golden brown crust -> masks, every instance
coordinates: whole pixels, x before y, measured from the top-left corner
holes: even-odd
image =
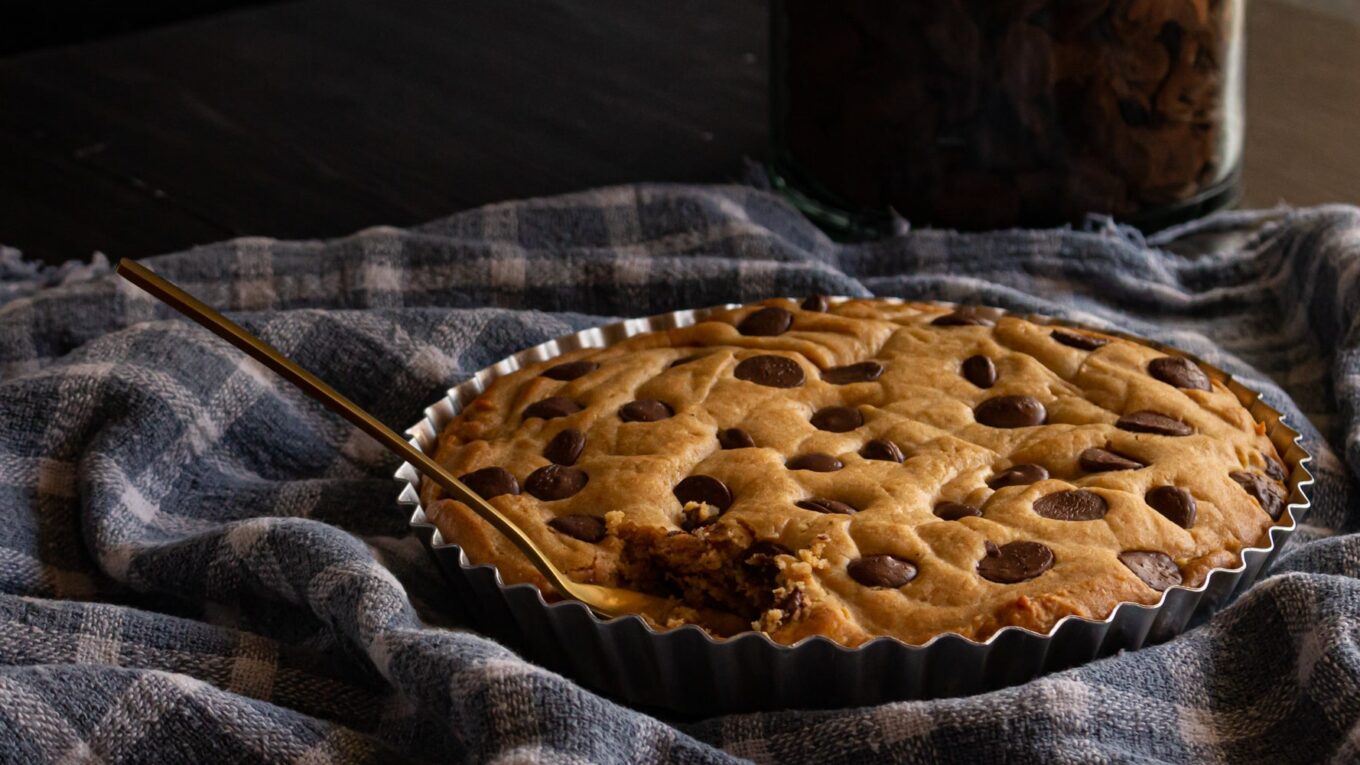
[[[980,324],[932,323],[951,311],[937,305],[848,300],[821,314],[775,300],[726,312],[695,326],[637,336],[607,348],[576,351],[500,378],[441,433],[437,459],[457,475],[493,466],[508,470],[525,490],[492,497],[572,577],[667,596],[647,618],[659,627],[692,622],[720,636],[755,627],[783,644],[819,634],[850,646],[884,635],[918,644],[946,631],[981,640],[1008,624],[1043,632],[1067,614],[1103,618],[1120,601],[1155,603],[1171,577],[1196,586],[1213,567],[1236,565],[1241,548],[1262,544],[1273,519],[1231,473],[1268,474],[1280,458],[1235,395],[1215,381],[1205,390],[1170,385],[1149,372],[1149,363],[1164,354],[1139,344],[1089,333],[1055,339],[1053,329],[1009,316]],[[475,562],[496,564],[505,580],[547,586],[516,549],[466,508],[426,482],[421,495],[432,521]],[[568,497],[541,500],[530,493],[548,443],[569,427],[585,437],[573,467],[588,479]],[[1188,490],[1195,502],[1194,522],[1185,527],[1149,505],[1148,492],[1160,486]],[[1044,406],[1043,425],[999,427],[1006,418],[1033,416],[1008,407],[995,421],[980,404],[1004,396],[1030,396]],[[774,335],[742,334],[736,327],[770,305],[791,313],[791,328]],[[1136,412],[1155,412],[1190,430],[1190,435],[1166,435],[1120,419]],[[984,389],[963,374],[962,362],[977,354],[991,359],[996,382]],[[576,402],[583,408],[548,419],[525,415],[525,409],[553,396]],[[999,484],[996,473],[1024,463],[1042,466],[1049,477],[1016,485]],[[830,472],[788,468],[786,461],[815,452],[833,456],[843,467]],[[1101,471],[1082,454],[1098,448],[1144,466]],[[563,516],[586,516],[603,537],[583,540],[561,530]],[[906,459],[867,459],[859,454],[875,438],[893,442]],[[933,509],[945,500],[973,507],[980,513],[945,521]],[[754,448],[722,448],[719,431],[742,429]],[[570,380],[548,369],[579,360],[599,365]],[[673,492],[692,475],[717,480],[691,489],[688,504]],[[738,364],[761,355],[782,357],[772,372]],[[878,376],[859,368],[827,376],[828,370],[868,361],[882,366]],[[1011,542],[1040,543],[1052,555],[1036,552]],[[1284,494],[1283,484],[1269,477],[1270,490]],[[630,401],[663,401],[631,409]]]

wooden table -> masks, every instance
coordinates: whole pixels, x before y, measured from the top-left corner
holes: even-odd
[[[0,241],[48,262],[85,257],[97,249],[113,257],[148,255],[242,234],[300,237],[333,237],[373,224],[407,225],[487,202],[633,180],[722,181],[739,177],[742,156],[762,157],[766,140],[766,2],[754,0],[675,0],[671,2],[532,0],[451,3],[440,0],[307,0],[259,7],[97,43],[45,50],[0,61]],[[1252,0],[1249,25],[1246,205],[1360,200],[1360,11],[1345,0]]]

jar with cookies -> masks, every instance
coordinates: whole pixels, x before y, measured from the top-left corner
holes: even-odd
[[[1151,231],[1233,203],[1238,195],[1243,133],[1243,0],[842,0],[777,0],[772,5],[771,42],[772,182],[812,218],[841,238],[870,238],[887,232],[898,217],[917,225],[975,229],[1074,224],[1097,212]]]

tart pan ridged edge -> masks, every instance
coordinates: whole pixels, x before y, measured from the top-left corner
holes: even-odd
[[[917,646],[884,636],[850,649],[820,635],[782,646],[757,631],[716,639],[691,624],[658,632],[635,615],[604,620],[576,601],[547,602],[538,588],[530,584],[506,585],[493,565],[473,565],[458,545],[442,538],[420,506],[419,473],[407,462],[395,474],[404,484],[397,502],[414,510],[410,523],[479,627],[546,666],[604,694],[633,704],[696,716],[785,708],[830,708],[868,705],[897,700],[960,696],[1021,683],[1045,673],[1172,638],[1230,602],[1253,583],[1289,537],[1310,505],[1307,489],[1314,483],[1300,434],[1286,424],[1281,414],[1227,373],[1187,353],[1144,338],[1044,316],[1006,313],[1038,324],[1087,330],[1127,340],[1190,360],[1230,389],[1265,430],[1286,463],[1289,505],[1268,532],[1269,546],[1244,548],[1238,566],[1212,569],[1199,587],[1172,586],[1155,605],[1122,602],[1102,621],[1070,615],[1058,621],[1047,634],[1009,625],[982,642],[948,632]],[[579,348],[608,346],[634,335],[695,324],[738,303],[627,320],[558,338],[513,355],[473,375],[424,412],[423,420],[405,432],[414,446],[431,454],[440,430],[498,377]],[[873,298],[891,304],[932,304],[948,309],[951,303]]]

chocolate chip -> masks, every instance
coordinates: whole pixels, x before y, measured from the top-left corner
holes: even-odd
[[[831,432],[847,432],[862,426],[864,422],[863,415],[855,408],[840,406],[831,406],[819,410],[811,417],[811,424],[818,429]]]
[[[1145,496],[1146,503],[1173,523],[1183,528],[1189,529],[1194,525],[1197,509],[1196,501],[1193,496],[1187,489],[1168,485],[1155,487],[1147,492]]]
[[[1182,583],[1182,575],[1174,560],[1164,553],[1157,551],[1123,551],[1118,556],[1119,560],[1150,588],[1160,592]]]
[[[548,523],[549,527],[561,533],[581,541],[592,543],[597,543],[603,539],[606,533],[606,523],[601,519],[593,516],[583,515],[568,515],[551,519]]]
[[[902,463],[905,459],[904,454],[898,445],[887,439],[874,439],[864,444],[859,452],[860,456],[869,460],[891,461],[897,463]]]
[[[733,374],[737,379],[752,382],[759,385],[777,388],[794,388],[802,385],[805,380],[805,375],[802,367],[792,359],[783,356],[769,355],[761,355],[745,359],[736,366]]]
[[[850,365],[833,368],[822,373],[822,379],[830,384],[842,385],[873,381],[878,379],[884,371],[883,365],[873,361],[866,361]]]
[[[733,498],[729,488],[721,480],[705,475],[692,475],[679,482],[673,489],[673,493],[682,505],[694,502],[710,505],[720,511],[725,511],[731,505]]]
[[[826,295],[815,294],[806,298],[801,305],[802,310],[816,312],[827,312],[829,308],[829,300]]]
[[[1287,476],[1284,468],[1277,460],[1270,456],[1262,454],[1264,468],[1264,472],[1272,479],[1283,482]]]
[[[839,501],[820,498],[809,498],[795,503],[797,507],[825,514],[839,514],[848,515],[856,513],[857,509],[850,505]]]
[[[1097,520],[1104,517],[1108,511],[1108,505],[1105,499],[1098,494],[1084,490],[1067,490],[1049,494],[1035,500],[1032,506],[1035,513],[1042,517],[1054,520],[1069,521],[1086,521]]]
[[[1240,471],[1232,471],[1229,476],[1259,502],[1263,510],[1274,520],[1278,520],[1285,506],[1285,495],[1279,487],[1261,475]]]
[[[751,436],[744,430],[737,428],[730,428],[719,431],[718,438],[720,445],[724,449],[732,449],[753,448],[755,444]]]
[[[1142,410],[1121,417],[1116,423],[1116,427],[1127,431],[1172,436],[1188,436],[1194,432],[1192,427],[1181,421],[1160,413],[1148,410]]]
[[[746,316],[737,326],[739,333],[745,336],[776,336],[784,333],[792,326],[793,314],[785,309],[773,306],[760,309]]]
[[[1014,428],[1035,426],[1045,423],[1047,413],[1043,403],[1033,397],[1024,395],[1009,395],[988,399],[977,406],[975,410],[975,420],[981,424],[998,428]]]
[[[562,381],[568,381],[576,379],[598,368],[599,364],[595,362],[586,360],[563,363],[550,368],[543,372],[543,376]]]
[[[619,411],[619,418],[625,422],[652,422],[670,418],[674,413],[670,406],[661,401],[653,400],[636,400],[624,405]]]
[[[536,402],[525,409],[523,415],[524,419],[538,417],[547,420],[565,416],[581,411],[586,407],[576,401],[566,397],[554,396]]]
[[[1190,360],[1182,357],[1163,357],[1152,360],[1148,365],[1148,371],[1151,376],[1160,381],[1181,389],[1206,390],[1211,390],[1210,380],[1203,370]]]
[[[587,483],[589,478],[585,472],[577,468],[553,464],[539,468],[531,473],[525,481],[525,491],[538,499],[546,501],[560,500],[577,494]]]
[[[580,431],[568,428],[560,432],[548,443],[543,452],[543,456],[556,464],[566,466],[574,465],[582,452],[586,438]]]
[[[993,542],[989,540],[984,540],[984,548],[985,554],[989,557],[998,557],[1000,554],[1000,548]]]
[[[997,379],[997,372],[994,364],[991,359],[983,355],[974,355],[963,361],[961,369],[963,377],[978,388],[989,389],[994,385]]]
[[[909,583],[917,576],[918,570],[912,562],[892,555],[881,554],[867,556],[851,561],[847,566],[847,572],[856,582],[867,587],[884,588],[897,588]]]
[[[1052,331],[1050,335],[1054,340],[1064,345],[1083,350],[1093,350],[1110,343],[1109,339],[1057,329]]]
[[[1083,450],[1079,456],[1079,464],[1084,471],[1092,473],[1140,469],[1146,466],[1145,464],[1121,454],[1102,448],[1093,447]]]
[[[1039,465],[1026,463],[1012,466],[997,473],[987,480],[987,485],[993,489],[997,489],[1008,486],[1029,485],[1048,478],[1050,473],[1043,467]]]
[[[947,521],[956,521],[966,517],[979,517],[983,514],[981,510],[970,505],[949,501],[943,501],[936,505],[933,511],[936,516]]]
[[[812,453],[793,457],[786,462],[787,469],[794,470],[807,470],[817,472],[830,472],[837,471],[843,468],[843,463],[834,456],[823,453]]]
[[[514,476],[508,471],[500,467],[494,466],[481,469],[459,476],[458,480],[484,499],[502,495],[519,495],[520,487]]]
[[[1051,549],[1042,543],[1030,541],[1017,541],[989,549],[986,557],[979,561],[976,568],[979,575],[987,580],[1004,584],[1018,583],[1037,577],[1053,567],[1055,558]],[[995,555],[990,551],[995,548]]]
[[[937,326],[994,326],[995,320],[981,309],[973,306],[961,306],[951,313],[937,317],[931,323]]]

